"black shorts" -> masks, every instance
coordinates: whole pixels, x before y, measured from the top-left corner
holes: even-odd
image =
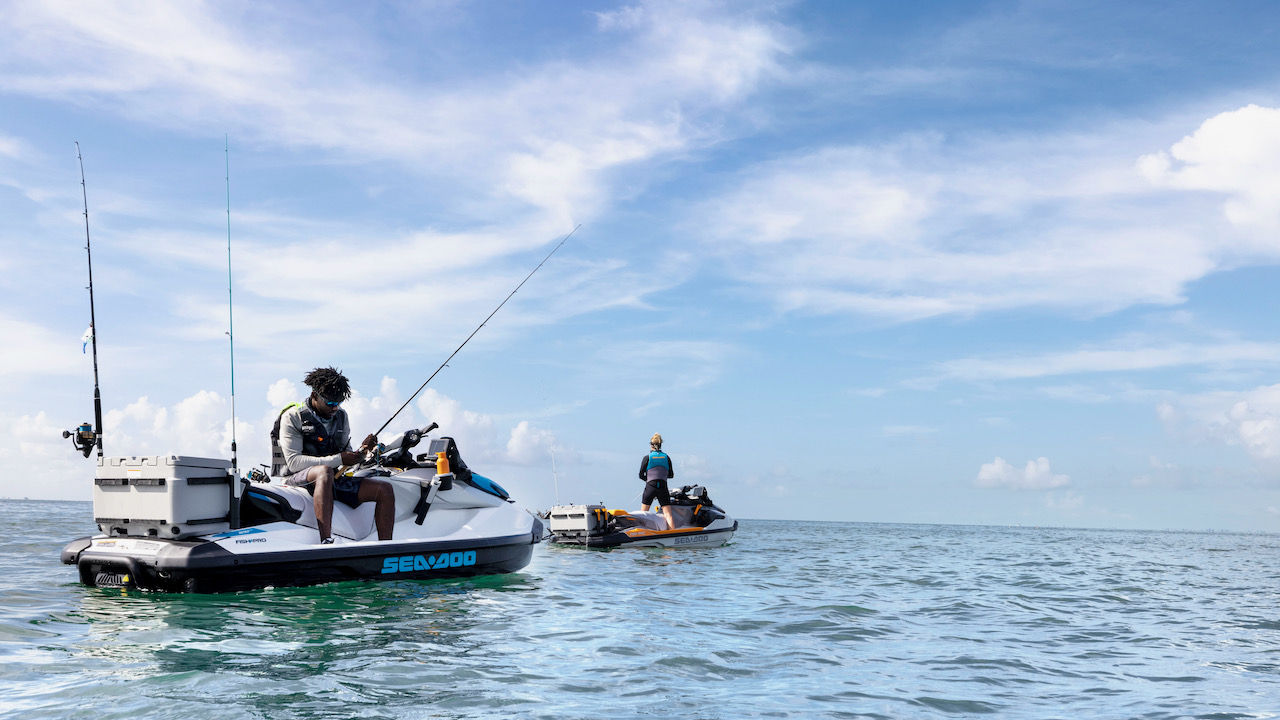
[[[357,507],[363,503],[358,496],[362,478],[344,476],[334,478],[334,498],[353,508]],[[283,484],[292,486],[300,485],[305,479],[308,468],[286,477]],[[303,485],[314,497],[314,483],[308,483]]]
[[[642,497],[642,505],[650,505],[656,498],[663,507],[670,505],[671,503],[667,480],[652,480],[646,482]]]
[[[342,477],[335,478],[334,489],[334,495],[335,499],[353,508],[357,507],[363,503],[358,496],[359,489],[362,482],[362,478]]]

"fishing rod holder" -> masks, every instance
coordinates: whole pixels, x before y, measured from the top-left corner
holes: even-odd
[[[92,453],[97,443],[99,434],[95,431],[90,423],[86,422],[80,425],[75,431],[64,430],[61,435],[65,438],[70,438],[73,445],[86,459]]]

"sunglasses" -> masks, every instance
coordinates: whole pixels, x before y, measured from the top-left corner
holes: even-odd
[[[322,396],[317,394],[317,397],[327,406],[331,408],[335,408],[341,405],[344,401],[340,399],[338,400],[330,400]]]

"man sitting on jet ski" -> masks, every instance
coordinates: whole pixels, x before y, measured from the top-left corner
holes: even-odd
[[[390,484],[379,479],[336,476],[336,467],[355,465],[365,452],[377,444],[375,435],[367,435],[358,453],[350,450],[350,430],[347,414],[340,406],[351,394],[348,379],[332,367],[313,369],[302,381],[313,390],[306,403],[288,406],[278,418],[278,449],[283,468],[275,471],[284,476],[285,485],[306,487],[313,495],[316,518],[321,544],[332,543],[331,530],[334,498],[353,508],[366,501],[375,501],[375,522],[380,540],[392,540],[394,517],[394,491]]]

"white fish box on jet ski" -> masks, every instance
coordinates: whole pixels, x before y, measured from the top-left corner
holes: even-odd
[[[702,486],[692,485],[671,493],[671,511],[677,527],[669,528],[662,512],[607,510],[603,504],[579,505],[556,505],[547,514],[552,543],[603,548],[624,547],[714,547],[723,545],[731,539],[738,526],[737,521],[713,503]]]
[[[143,517],[156,508],[153,497],[132,491],[157,486],[129,484],[130,494],[112,495],[104,501],[114,515],[99,527],[104,534],[72,541],[62,549],[62,562],[77,565],[81,582],[90,586],[202,592],[313,584],[354,579],[438,578],[513,572],[525,567],[543,534],[542,522],[512,501],[500,486],[466,468],[451,437],[433,438],[428,452],[415,457],[409,452],[429,429],[408,431],[356,473],[390,482],[396,496],[393,539],[379,542],[374,525],[374,503],[366,502],[355,509],[335,500],[332,522],[333,544],[320,544],[312,495],[303,488],[241,480],[239,497],[233,500],[228,483],[222,483],[220,496],[188,493],[182,478],[160,477],[176,497],[174,515],[165,518]],[[221,513],[235,518],[206,525],[213,531],[191,536],[185,529],[196,527],[188,519],[175,538],[168,519]],[[435,456],[444,452],[453,472],[436,473]],[[200,465],[174,462],[155,473]],[[111,460],[106,467],[129,466]],[[238,513],[226,513],[230,502]],[[134,523],[135,517],[156,522]],[[106,485],[107,491],[125,486]]]
[[[92,495],[95,521],[101,531],[110,534],[177,539],[193,535],[221,532],[230,528],[232,492],[231,461],[220,459],[170,455],[166,456],[122,457],[101,458],[99,462]]]

